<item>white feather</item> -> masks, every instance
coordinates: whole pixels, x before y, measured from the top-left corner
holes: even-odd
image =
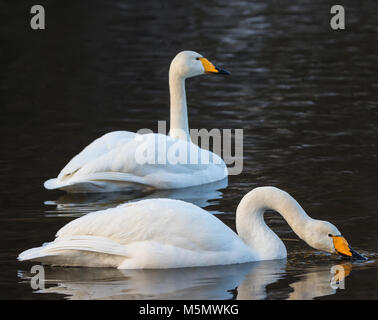
[[[337,228],[327,222],[310,218],[295,200],[288,193],[273,187],[255,188],[243,198],[238,207],[236,215],[236,224],[239,236],[214,216],[194,205],[180,200],[160,199],[150,199],[122,205],[118,207],[91,213],[72,221],[58,231],[54,241],[39,248],[27,250],[19,255],[19,260],[37,260],[45,263],[62,265],[116,267],[122,269],[171,268],[201,266],[220,265],[286,258],[286,248],[278,236],[264,223],[263,214],[267,207],[278,211],[286,220],[298,236],[314,247],[331,252],[335,252],[332,240],[327,234],[339,234]]]
[[[72,193],[87,192],[109,192],[130,189],[150,187],[158,189],[176,189],[210,183],[224,179],[228,175],[226,165],[220,157],[206,150],[201,149],[190,141],[185,90],[185,78],[206,73],[202,63],[198,58],[202,56],[192,51],[183,51],[174,58],[171,64],[169,77],[171,98],[171,121],[170,136],[159,134],[152,134],[142,135],[126,131],[119,131],[111,132],[95,140],[76,156],[62,169],[57,178],[47,180],[44,185],[48,189],[61,189]],[[188,158],[178,163],[168,157],[170,152],[176,149],[188,151]],[[154,161],[146,163],[140,161],[139,150],[147,150]],[[161,159],[167,159],[163,164]]]

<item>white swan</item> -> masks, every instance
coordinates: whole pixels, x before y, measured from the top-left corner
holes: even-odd
[[[152,199],[121,205],[115,208],[90,213],[69,223],[58,231],[54,241],[37,248],[26,250],[19,255],[18,260],[34,260],[49,264],[65,266],[114,267],[121,269],[169,268],[220,265],[286,258],[286,249],[282,241],[265,223],[263,217],[264,211],[269,208],[278,211],[285,219],[297,235],[313,248],[357,258],[361,257],[351,249],[336,227],[329,222],[311,219],[296,201],[288,193],[273,187],[260,187],[251,191],[241,200],[236,213],[236,226],[239,236],[214,216],[192,204],[178,200],[162,199]]]
[[[62,189],[68,192],[107,192],[139,187],[147,186],[159,189],[170,189],[187,187],[209,183],[223,179],[227,176],[227,169],[223,160],[214,153],[201,149],[190,141],[185,88],[185,79],[202,74],[228,74],[228,72],[218,68],[201,55],[192,51],[182,51],[172,60],[169,71],[170,107],[170,131],[169,136],[158,134],[146,134],[142,135],[126,131],[117,131],[108,133],[94,141],[73,158],[62,170],[56,178],[48,180],[44,183],[46,189]],[[178,159],[176,153],[182,152]]]

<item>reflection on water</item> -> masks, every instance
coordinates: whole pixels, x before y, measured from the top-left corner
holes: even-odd
[[[324,270],[310,271],[295,278],[299,279],[289,285],[294,290],[289,295],[288,300],[308,300],[319,297],[335,294],[337,289],[345,289],[345,278],[350,274],[352,267],[352,263],[345,263],[332,266],[331,268],[324,268]]]
[[[156,270],[125,270],[94,268],[46,268],[45,275],[45,284],[47,288],[39,291],[39,293],[55,293],[67,295],[69,299],[199,299],[233,299],[234,292],[237,287],[236,299],[262,299],[266,297],[265,289],[267,285],[276,281],[280,277],[285,265],[285,260],[272,261],[223,266],[191,268]],[[20,277],[27,280],[30,275],[20,272]]]
[[[193,187],[179,189],[161,190],[145,191],[126,193],[104,193],[82,194],[65,194],[61,196],[55,201],[45,201],[45,205],[55,205],[54,210],[45,210],[46,214],[50,216],[60,214],[64,214],[72,216],[79,216],[88,212],[110,208],[129,201],[136,201],[144,199],[161,198],[170,198],[190,202],[200,207],[204,208],[210,205],[217,205],[218,201],[215,200],[222,198],[222,189],[226,188],[228,184],[228,179],[226,178],[220,181]],[[222,213],[216,210],[207,210],[213,214]]]
[[[216,282],[225,288],[213,291],[213,297],[238,298],[251,296],[282,299],[301,297],[361,299],[378,299],[377,264],[378,239],[377,163],[378,57],[378,1],[346,1],[346,31],[334,31],[329,28],[330,9],[329,0],[211,1],[211,11],[206,1],[155,1],[93,0],[89,7],[81,1],[54,1],[49,4],[49,22],[44,32],[34,32],[25,27],[25,13],[30,10],[25,1],[9,1],[1,11],[0,37],[2,41],[0,79],[1,116],[0,135],[3,139],[0,157],[0,238],[0,298],[62,298],[64,295],[34,294],[29,284],[20,283],[16,271],[25,267],[15,259],[19,253],[53,238],[57,230],[78,215],[146,197],[171,197],[192,202],[215,214],[227,225],[234,229],[236,208],[241,198],[255,186],[274,185],[291,193],[311,216],[335,224],[352,246],[371,259],[363,265],[354,264],[344,290],[328,288],[331,267],[342,263],[338,258],[317,252],[298,239],[279,216],[267,213],[266,221],[284,241],[289,254],[284,272],[267,267],[261,285],[253,287],[259,280],[248,282],[248,271],[239,271],[246,276],[241,278],[231,272],[220,273]],[[157,132],[157,120],[169,120],[168,66],[175,54],[184,49],[194,49],[232,73],[226,78],[203,76],[187,80],[188,109],[190,129],[243,129],[243,173],[237,176],[230,176],[226,186],[179,191],[97,195],[77,197],[45,190],[42,183],[57,174],[70,159],[93,140],[110,131],[148,128]],[[113,283],[107,276],[91,275],[101,271],[88,270],[88,286],[105,281],[104,291],[112,292],[111,284],[122,280],[138,294],[149,293],[131,276],[116,275]],[[84,284],[79,278],[86,275],[79,269],[60,270],[65,276],[48,277],[52,285]],[[201,281],[191,299],[212,295]],[[313,290],[313,281],[319,282],[319,289]],[[116,292],[122,285],[113,287]]]
[[[214,267],[173,269],[159,270],[119,270],[115,269],[81,268],[50,268],[46,270],[46,285],[52,284],[56,285],[40,292],[44,293],[57,293],[69,295],[69,299],[109,299],[113,298],[134,299],[225,299],[232,298],[232,293],[228,292],[236,287],[244,278],[251,268],[251,265],[235,265],[231,266],[224,266]]]
[[[323,268],[323,270],[311,271],[295,277],[285,290],[281,287],[277,290],[267,287],[285,278],[286,260],[275,260],[224,266],[154,270],[122,270],[106,268],[77,268],[45,267],[44,289],[34,291],[39,294],[55,294],[64,295],[66,299],[195,299],[199,300],[216,299],[258,300],[269,298],[294,300],[299,299],[309,300],[313,298],[335,294],[338,288],[344,289],[342,282],[351,272],[351,263],[345,263]],[[18,274],[21,280],[29,282],[32,274],[20,270]],[[337,268],[338,276],[334,278],[331,268]]]

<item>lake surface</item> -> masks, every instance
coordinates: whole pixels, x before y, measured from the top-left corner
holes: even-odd
[[[346,31],[332,31],[329,25],[330,9],[328,1],[228,1],[224,0],[175,2],[146,1],[97,1],[56,2],[46,5],[46,31],[32,31],[29,26],[31,4],[27,1],[0,4],[1,34],[0,103],[1,107],[0,206],[1,239],[0,254],[0,299],[104,299],[113,298],[138,299],[378,299],[378,293],[377,127],[378,95],[378,3],[371,1],[344,1],[346,12]],[[295,197],[310,216],[334,223],[353,247],[368,258],[367,262],[353,262],[312,249],[298,238],[278,214],[269,211],[265,216],[266,221],[285,243],[288,251],[287,260],[205,268],[189,268],[181,270],[146,270],[142,271],[84,268],[46,268],[45,290],[33,290],[30,285],[31,263],[20,263],[15,259],[21,251],[52,240],[57,230],[73,219],[89,212],[146,197],[168,197],[190,201],[209,211],[234,229],[235,210],[243,195],[256,186],[273,185],[285,190]],[[175,54],[184,49],[195,50],[232,73],[229,77],[203,76],[187,80],[187,88],[190,128],[244,129],[243,173],[209,186],[178,190],[127,194],[67,195],[62,192],[44,190],[43,181],[55,177],[67,162],[91,141],[108,132],[118,130],[136,131],[144,127],[157,131],[157,120],[169,120],[168,66]],[[334,267],[345,272],[344,288],[331,288]]]

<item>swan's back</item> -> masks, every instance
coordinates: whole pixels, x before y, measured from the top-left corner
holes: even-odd
[[[220,248],[227,249],[232,245],[229,240],[238,237],[235,233],[227,227],[218,219],[206,211],[190,203],[178,200],[166,199],[147,199],[132,203],[124,204],[115,208],[94,212],[73,221],[62,228],[56,233],[59,240],[67,237],[87,235],[110,239],[120,244],[125,245],[132,243],[146,241],[153,241],[191,250],[219,250]]]
[[[80,153],[73,157],[61,171],[58,176],[58,179],[62,179],[70,176],[87,164],[103,155],[120,146],[125,144],[134,139],[136,134],[132,132],[124,131],[114,131],[106,134],[95,140],[83,149]]]
[[[193,266],[202,266],[241,263],[255,260],[256,256],[239,238],[232,230],[215,217],[206,211],[192,204],[178,200],[164,199],[148,199],[122,205],[115,208],[94,212],[72,221],[58,231],[54,241],[38,248],[30,249],[20,254],[19,260],[32,260],[41,261],[45,263],[70,266],[89,266],[114,267],[130,269],[149,268],[171,268]]]
[[[219,156],[188,141],[178,140],[168,136],[153,133],[141,135],[128,132],[112,132],[96,140],[70,161],[63,169],[57,178],[46,181],[44,186],[49,189],[62,189],[72,192],[99,192],[116,191],[144,186],[149,186],[159,189],[174,189],[209,183],[223,179],[227,176],[227,169],[225,164]]]

